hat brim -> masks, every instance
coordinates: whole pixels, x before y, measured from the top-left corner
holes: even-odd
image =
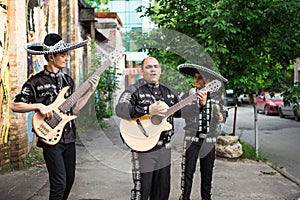
[[[65,45],[58,49],[53,50],[48,48],[47,46],[42,43],[29,43],[25,45],[25,48],[28,53],[35,55],[51,54],[55,53],[59,53],[68,51],[85,46],[88,42],[88,40],[83,41],[74,43],[66,43]]]
[[[177,68],[181,73],[194,77],[195,74],[197,73],[201,74],[206,78],[213,79],[217,79],[224,82],[225,82],[229,81],[221,75],[217,73],[214,71],[202,66],[194,64],[182,64],[177,67]]]

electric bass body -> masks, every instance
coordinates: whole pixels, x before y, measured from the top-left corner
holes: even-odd
[[[52,145],[56,144],[61,138],[63,131],[64,126],[70,121],[76,118],[78,116],[72,115],[74,116],[70,116],[66,114],[59,109],[59,107],[65,100],[64,96],[69,88],[68,86],[62,89],[55,100],[52,104],[48,105],[49,108],[52,109],[53,114],[53,118],[51,120],[46,118],[39,112],[35,112],[32,119],[32,123],[35,134],[44,142],[47,144]]]

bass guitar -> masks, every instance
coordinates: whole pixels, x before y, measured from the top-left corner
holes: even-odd
[[[126,144],[132,149],[138,151],[147,151],[151,149],[158,143],[160,136],[161,132],[173,129],[172,126],[168,121],[167,123],[167,118],[193,101],[197,99],[198,93],[194,93],[176,104],[170,107],[166,112],[165,116],[151,115],[144,115],[141,117],[129,120],[121,119],[120,124],[120,132]],[[218,91],[222,84],[219,80],[214,80],[206,84],[205,88],[203,88],[199,91],[206,91],[212,93]]]
[[[122,54],[123,51],[115,50],[106,55],[108,59],[104,62],[102,66],[93,73],[74,93],[66,99],[64,97],[69,88],[69,86],[62,88],[58,95],[53,103],[47,106],[53,111],[53,118],[49,119],[45,117],[39,112],[35,112],[32,119],[32,124],[35,134],[45,143],[50,145],[54,145],[58,143],[61,138],[63,131],[65,125],[70,121],[78,117],[74,115],[71,116],[66,114],[89,89],[90,89],[91,85],[89,81],[92,77],[96,76],[100,76],[112,63],[117,61]]]

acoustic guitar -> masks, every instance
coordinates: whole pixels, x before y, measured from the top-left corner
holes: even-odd
[[[131,120],[121,119],[120,124],[120,132],[126,144],[132,149],[138,151],[147,151],[151,149],[158,143],[160,136],[161,132],[173,129],[172,126],[168,121],[167,123],[167,118],[193,101],[197,99],[197,96],[200,91],[206,91],[212,93],[218,91],[222,84],[219,80],[214,80],[206,84],[205,88],[204,88],[182,100],[169,108],[164,116],[152,115],[144,115],[138,118],[132,119]]]

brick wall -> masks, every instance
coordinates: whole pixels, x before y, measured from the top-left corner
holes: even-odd
[[[7,15],[8,23],[8,32],[9,44],[8,49],[9,55],[10,77],[10,86],[11,101],[19,90],[20,91],[22,85],[27,78],[27,54],[24,48],[19,48],[27,43],[26,34],[26,1],[17,1],[11,0],[7,1],[8,9]],[[16,113],[11,112],[11,122],[9,135],[9,139],[8,146],[9,144],[10,161],[11,165],[15,168],[22,167],[24,158],[28,155],[27,123],[26,114],[22,114]]]
[[[7,143],[5,144],[0,144],[0,170],[2,170],[10,167],[10,160],[9,147]]]

